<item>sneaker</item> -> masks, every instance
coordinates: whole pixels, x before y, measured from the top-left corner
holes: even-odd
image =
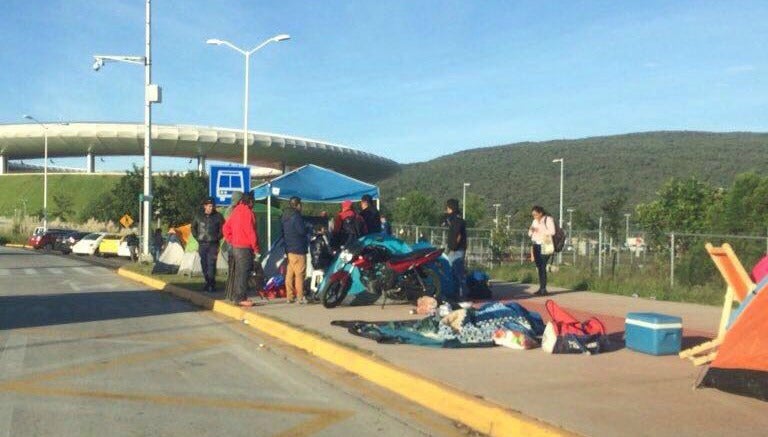
[[[547,290],[543,289],[540,289],[533,294],[539,296],[544,296],[549,294]]]
[[[304,297],[303,297],[297,301],[301,305],[303,305],[308,304],[308,300]]]
[[[292,298],[288,298],[290,299],[287,299],[286,303],[287,303],[291,304],[296,302],[296,299]]]
[[[251,307],[255,304],[251,301],[246,299],[247,300],[245,300],[238,302],[238,305],[242,307]]]

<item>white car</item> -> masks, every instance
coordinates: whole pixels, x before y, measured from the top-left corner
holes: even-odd
[[[98,250],[100,244],[106,233],[92,233],[85,236],[72,247],[72,253],[79,255],[94,255]]]

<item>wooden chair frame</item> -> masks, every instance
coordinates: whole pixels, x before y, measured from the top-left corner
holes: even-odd
[[[680,352],[679,355],[681,359],[690,359],[694,365],[698,366],[709,363],[717,357],[717,347],[723,342],[734,302],[742,302],[745,298],[756,286],[749,276],[730,245],[726,243],[719,247],[715,247],[711,243],[707,243],[705,247],[712,260],[725,280],[727,286],[722,313],[716,337],[712,340]]]

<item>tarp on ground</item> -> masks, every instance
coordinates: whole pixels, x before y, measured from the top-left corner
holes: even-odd
[[[184,249],[180,243],[176,242],[170,242],[166,247],[161,254],[158,261],[154,264],[152,272],[154,274],[172,274],[177,272],[184,256]]]
[[[367,194],[375,198],[379,198],[379,189],[375,186],[325,168],[314,165],[308,164],[271,180],[270,182],[260,185],[253,189],[254,199],[264,199],[271,195],[281,199],[287,199],[296,196],[307,202],[323,202],[332,203],[347,200],[359,200],[362,196]]]
[[[741,305],[740,313],[726,333],[723,343],[719,346],[716,358],[712,363],[701,383],[702,386],[715,388],[728,392],[756,398],[768,402],[768,279],[764,279],[744,301]]]

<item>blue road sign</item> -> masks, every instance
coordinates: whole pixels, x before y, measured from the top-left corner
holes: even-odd
[[[246,193],[250,191],[250,168],[239,166],[211,166],[209,173],[209,195],[215,199],[215,203],[222,206],[231,204],[232,197],[232,193],[238,191]]]

